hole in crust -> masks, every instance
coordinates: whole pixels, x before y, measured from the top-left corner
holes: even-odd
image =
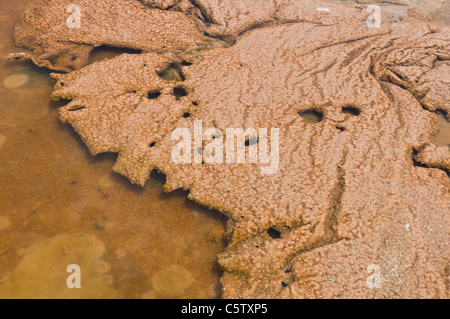
[[[157,91],[152,91],[148,92],[147,98],[150,99],[157,99],[161,94],[161,92]]]
[[[70,112],[80,110],[85,108],[85,106],[75,106],[70,109],[67,110],[70,111],[72,111]]]
[[[359,116],[360,114],[360,110],[358,108],[351,106],[344,106],[346,107],[342,107],[342,112],[345,114],[349,114],[355,116]]]
[[[321,122],[323,118],[323,114],[321,111],[314,109],[307,109],[309,110],[302,111],[298,113],[306,122],[311,123],[316,123]]]
[[[156,144],[156,142],[151,142],[153,143],[150,143],[149,147],[154,147]]]
[[[188,118],[192,115],[188,112],[185,112],[182,116],[185,118]]]
[[[142,50],[137,50],[122,48],[113,47],[105,45],[104,45],[97,47],[92,50],[89,55],[89,60],[88,64],[91,64],[95,62],[107,59],[111,59],[116,57],[122,54],[138,54],[142,53]]]
[[[336,130],[337,129],[340,131],[345,131],[345,128],[341,126],[336,126]]]
[[[183,81],[185,80],[185,76],[182,72],[180,65],[174,63],[170,65],[165,69],[159,73],[158,72],[158,76],[164,80],[169,81]]]
[[[177,101],[182,97],[187,96],[187,92],[184,88],[180,87],[175,87],[173,90],[173,94],[175,97]]]
[[[250,146],[254,145],[258,143],[258,139],[256,137],[252,137],[245,140],[245,146]]]
[[[267,233],[272,239],[276,239],[281,238],[281,232],[280,232],[273,228],[269,228],[267,231]]]

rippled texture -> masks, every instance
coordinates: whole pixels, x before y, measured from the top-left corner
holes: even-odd
[[[8,256],[11,252],[15,252],[4,264],[11,265],[15,257],[17,267],[10,266],[10,270],[5,272],[4,279],[3,294],[11,294],[11,291],[20,291],[11,287],[27,287],[27,284],[20,281],[33,277],[33,272],[48,266],[45,263],[37,263],[36,260],[50,252],[49,258],[45,258],[53,262],[53,265],[68,263],[67,257],[84,260],[86,251],[93,251],[88,254],[88,263],[95,265],[92,277],[107,276],[106,282],[110,285],[103,290],[109,297],[128,293],[128,297],[134,288],[134,297],[188,296],[206,296],[196,291],[203,285],[195,279],[197,278],[187,265],[194,265],[196,261],[196,254],[213,256],[212,250],[206,249],[211,254],[200,251],[200,248],[194,248],[197,241],[201,245],[211,246],[220,249],[223,240],[223,225],[219,218],[212,219],[200,214],[208,221],[196,224],[191,219],[192,215],[181,214],[179,209],[170,210],[154,203],[159,203],[154,199],[160,197],[159,189],[163,183],[160,176],[156,183],[153,177],[142,191],[131,186],[121,178],[109,174],[115,156],[106,155],[91,160],[79,143],[77,149],[81,154],[78,159],[73,145],[67,146],[67,139],[78,140],[69,128],[57,123],[55,109],[61,105],[49,104],[46,102],[46,108],[41,109],[42,113],[29,119],[31,127],[21,137],[22,145],[22,153],[18,152],[17,157],[11,156],[1,173],[5,175],[5,181],[11,180],[9,183],[15,192],[9,192],[20,194],[8,205],[8,201],[5,200],[7,212],[0,221],[0,228],[6,235],[4,238],[20,233],[20,227],[31,233],[29,237],[33,239],[19,245],[17,238],[9,239],[17,247],[26,248],[16,252],[14,249],[6,248],[1,257]],[[373,245],[373,238],[358,240],[359,234],[356,232],[363,228],[357,223],[366,219],[368,215],[363,204],[348,196],[343,189],[345,184],[347,188],[353,189],[353,193],[364,197],[364,192],[354,185],[347,172],[352,172],[352,161],[347,162],[344,160],[348,153],[348,147],[354,151],[347,141],[357,131],[361,134],[356,134],[361,142],[366,132],[372,132],[373,127],[383,127],[381,134],[384,134],[383,143],[377,141],[374,144],[381,150],[386,143],[393,143],[394,149],[377,153],[378,159],[382,158],[388,164],[395,157],[395,141],[403,142],[403,138],[424,139],[413,132],[401,129],[400,133],[392,142],[391,139],[391,125],[403,125],[401,118],[405,115],[420,114],[423,118],[412,116],[412,125],[419,124],[423,135],[429,134],[432,117],[419,108],[414,109],[405,108],[400,115],[399,124],[391,107],[385,118],[378,118],[380,126],[374,126],[374,123],[367,123],[367,117],[363,131],[358,129],[358,121],[345,121],[345,126],[336,126],[335,128],[344,133],[333,131],[333,139],[339,143],[333,145],[330,157],[341,154],[342,146],[345,145],[344,157],[336,165],[328,166],[331,179],[337,177],[337,183],[331,190],[326,188],[332,184],[319,188],[319,194],[322,191],[329,192],[331,198],[325,198],[324,202],[315,198],[318,193],[314,192],[314,187],[307,186],[305,189],[315,193],[303,198],[291,198],[290,202],[314,199],[315,216],[300,216],[298,223],[290,221],[287,225],[277,224],[279,216],[274,216],[275,220],[268,220],[264,213],[267,212],[265,209],[250,211],[250,214],[261,215],[256,227],[246,227],[252,224],[251,218],[244,219],[240,227],[234,228],[240,230],[235,232],[233,246],[230,245],[226,253],[221,255],[221,264],[227,271],[224,281],[227,287],[225,296],[276,296],[281,291],[280,296],[340,296],[339,290],[326,285],[334,285],[328,282],[336,282],[347,292],[352,290],[345,289],[345,283],[342,286],[341,276],[352,276],[341,265],[323,270],[327,260],[345,260],[350,251],[351,256],[358,256],[362,252],[376,254],[381,261],[386,262],[384,265],[385,269],[397,269],[399,263],[395,260],[391,264],[392,256],[400,256],[402,262],[415,267],[423,267],[421,263],[425,257],[421,255],[414,261],[402,250],[404,237],[395,242],[398,238],[385,233],[390,240],[385,239],[386,250],[372,251],[376,245]],[[378,205],[382,201],[380,199],[372,208],[377,207],[377,216],[387,214],[384,210],[395,212],[396,205],[405,205],[409,197],[404,194],[416,194],[418,191],[411,180],[430,185],[429,187],[434,189],[433,197],[439,198],[438,189],[438,182],[445,182],[445,176],[437,171],[429,171],[421,167],[410,171],[415,172],[408,175],[411,180],[402,179],[403,170],[405,167],[396,167],[395,174],[390,170],[390,174],[395,175],[396,173],[399,180],[388,180],[394,184],[399,181],[407,185],[390,189],[389,183],[371,193],[370,187],[364,187],[368,201],[374,200],[374,192],[391,191],[385,208]],[[214,63],[207,63],[209,58],[210,62],[215,62],[215,54],[225,58],[232,49],[222,55],[220,50],[213,52],[204,63],[192,65],[192,76],[187,82],[191,88],[180,95],[192,95],[192,88],[200,84],[202,80],[208,82],[207,79],[211,76],[214,81],[227,84],[227,80],[239,73],[225,64],[210,68]],[[213,185],[213,180],[192,198],[231,214],[233,222],[240,222],[240,215],[235,209],[239,204],[247,205],[249,202],[242,191],[246,186],[239,187],[240,198],[219,203],[217,195],[212,201],[208,185]],[[349,238],[340,238],[340,243],[319,233],[319,240],[305,244],[302,241],[316,231],[302,226],[306,218],[319,218],[326,209],[328,199],[332,205],[325,227],[341,236],[346,233],[352,242],[346,242]],[[253,34],[256,38],[252,38],[251,33],[245,38],[249,41],[238,42],[235,48],[238,56],[252,62],[244,68],[261,77],[258,69],[260,60],[255,60],[256,54],[253,52],[252,41],[258,42],[260,39],[265,39],[265,30],[257,30]],[[209,29],[217,34],[227,33],[223,40],[232,46],[234,39],[243,30],[250,28],[245,17],[236,24],[221,25],[227,18],[225,12],[233,11],[217,11],[217,25]],[[306,133],[312,133],[311,139],[324,147],[321,148],[327,150],[326,139],[324,144],[321,134],[328,135],[330,132],[329,122],[335,121],[338,115],[339,106],[322,105],[318,109],[325,114],[323,123],[319,123],[318,129],[305,129]],[[25,71],[5,74],[4,87],[13,90],[25,89],[27,85],[32,83],[33,76]],[[401,223],[404,222],[403,217],[409,218],[409,216],[398,215],[397,225],[387,232],[401,233],[424,226],[422,217],[400,231]],[[218,106],[220,103],[213,103],[219,94],[214,95],[212,90],[207,89],[208,83],[201,87],[206,88],[204,92],[197,95],[200,105],[206,101]],[[303,33],[301,27],[281,27],[280,36],[290,40]],[[266,74],[284,74],[283,60],[270,59],[271,48],[268,48],[264,57],[273,62],[273,70]],[[54,147],[56,154],[54,161],[47,160],[52,153],[48,148],[45,153],[31,152],[42,140]],[[16,126],[13,124],[1,136],[2,151],[12,147],[10,136]],[[419,106],[414,101],[403,100],[404,94],[398,88],[389,86],[394,96],[400,96],[401,98],[392,102],[403,105]],[[371,160],[372,181],[379,177],[375,170],[379,168],[380,176],[389,176],[381,163]],[[66,147],[62,147],[60,141],[56,141],[58,133],[47,132],[52,125],[60,130],[59,134],[65,134]],[[442,235],[446,231],[428,226],[429,236],[433,230],[439,243],[443,240]],[[389,73],[383,73],[384,67],[382,66],[377,71],[382,71],[376,76],[386,76],[385,80],[392,82],[395,80],[397,85],[405,84],[396,78],[389,78]],[[351,107],[341,107],[344,114],[351,119],[352,116],[359,116],[359,110],[352,112]],[[177,200],[185,203],[184,194],[178,192],[175,195],[168,196],[172,204]],[[400,292],[403,296],[413,291],[396,286],[396,278],[391,278],[394,282],[395,293]],[[321,150],[303,155],[322,161]],[[288,19],[292,13],[289,10],[278,12],[276,18]],[[299,256],[292,262],[288,260],[288,269],[283,269],[283,274],[280,276],[278,266],[282,268],[286,266],[284,259]],[[183,186],[183,181],[178,181],[173,177],[168,188],[177,188],[174,185]],[[250,18],[263,21],[269,16],[264,15],[264,8],[256,16]],[[167,249],[159,249],[159,256],[152,249],[154,244],[158,242]],[[178,247],[175,242],[180,243],[180,234],[184,232],[191,234],[187,241],[182,240]],[[165,225],[170,225],[174,230],[173,237],[160,230],[165,230]],[[213,296],[213,281],[209,281],[210,278],[204,278],[210,288],[208,296]],[[168,223],[159,223],[154,218],[159,213],[162,214]],[[368,44],[354,51],[356,57],[374,42]],[[402,81],[402,75],[410,76],[410,71],[396,70]],[[341,65],[345,67],[352,64],[353,59],[345,59]],[[33,164],[33,170],[27,170],[23,159]],[[361,117],[373,111],[366,107],[362,108]],[[325,73],[333,67],[324,65],[319,73]],[[274,223],[277,229],[269,228],[265,234],[264,227],[268,227],[268,223]],[[74,247],[63,241],[78,243],[84,248]],[[86,139],[91,149],[97,142],[95,138],[90,141]],[[158,259],[153,262],[161,266],[159,268],[149,266],[150,260]],[[34,127],[37,123],[45,119],[45,127]],[[431,163],[426,157],[417,156],[417,160]],[[161,260],[166,256],[172,261],[160,265]],[[76,127],[77,121],[67,116],[63,119],[71,121]],[[12,123],[24,114],[21,112],[12,118]],[[201,210],[195,205],[182,210]],[[426,237],[426,230],[421,229],[419,237]],[[180,260],[188,259],[190,262],[184,264],[173,256],[180,257]],[[364,176],[358,178],[366,186],[367,178]],[[230,89],[231,93],[228,96],[233,96],[233,85],[223,87]],[[202,116],[212,118],[214,114],[206,112]],[[273,78],[264,78],[273,87]],[[46,184],[42,181],[46,175],[51,182]],[[377,225],[377,220],[370,220],[371,227]],[[142,212],[148,212],[145,219],[140,219]],[[61,92],[53,95],[60,98],[65,97]],[[275,215],[283,211],[284,207],[275,210]],[[179,180],[190,178],[182,175],[177,176]],[[83,126],[78,127],[78,133],[83,134]],[[60,237],[60,233],[70,233],[70,236]],[[22,155],[25,148],[27,153],[30,152],[29,157]],[[429,206],[419,207],[425,213]],[[47,289],[53,291],[53,280]],[[408,156],[406,163],[412,165],[411,158]],[[182,221],[179,227],[173,222],[177,220]],[[232,54],[229,62],[237,62]],[[296,210],[295,207],[288,205],[287,210]],[[280,205],[278,201],[269,202],[269,204]],[[255,95],[249,94],[245,98],[255,98]],[[376,238],[378,245],[384,238]],[[429,293],[429,290],[425,289],[418,293]],[[94,73],[100,77],[105,75],[100,72]],[[428,103],[433,106],[433,95]],[[430,276],[436,281],[435,271]],[[46,73],[36,71],[39,77]],[[290,97],[301,92],[301,88],[295,92]],[[18,168],[14,172],[13,164],[15,162]],[[132,289],[129,282],[137,283]],[[361,211],[367,213],[359,219]],[[385,226],[391,215],[383,221]],[[248,280],[255,285],[249,286],[246,282]],[[444,288],[440,286],[439,294],[441,295]],[[349,44],[359,39],[347,40]],[[333,51],[331,56],[341,56]],[[334,275],[323,276],[328,271]],[[217,8],[213,4],[210,9],[213,11]],[[48,209],[48,207],[55,207],[55,212]],[[322,122],[322,114],[316,122]],[[431,148],[431,160],[435,154]],[[36,187],[30,186],[30,178]],[[268,38],[275,35],[267,32]],[[342,77],[351,72],[342,72]],[[72,178],[77,173],[82,177]],[[310,176],[302,180],[305,184]],[[268,116],[261,111],[261,117]],[[289,192],[297,186],[286,189]],[[348,210],[341,211],[341,205]],[[315,42],[322,37],[314,37]],[[285,58],[280,50],[280,58]],[[408,247],[412,252],[416,247]],[[365,256],[365,261],[370,260],[370,257]],[[403,274],[409,271],[402,268]],[[275,114],[283,109],[274,110]],[[13,183],[16,178],[21,182]],[[217,175],[213,175],[213,179],[217,180]],[[357,262],[352,264],[354,267],[358,266]],[[318,289],[316,283],[320,282],[320,287]],[[274,37],[274,44],[279,37]],[[345,206],[345,201],[352,204]],[[257,37],[259,31],[263,36]],[[352,155],[359,156],[357,151]],[[75,79],[80,73],[74,74]],[[430,190],[424,188],[424,193]],[[141,200],[145,201],[140,204],[137,203]],[[172,252],[167,256],[167,250]],[[426,202],[429,198],[422,198]],[[334,220],[341,213],[338,220]],[[393,238],[395,243],[389,242]],[[29,266],[36,263],[36,267]],[[80,160],[85,162],[79,165]],[[67,173],[70,177],[65,179]],[[263,249],[255,250],[254,247]],[[311,170],[319,168],[315,166]],[[128,256],[132,254],[134,259]],[[444,207],[445,203],[438,210]],[[238,119],[238,115],[233,118]]]

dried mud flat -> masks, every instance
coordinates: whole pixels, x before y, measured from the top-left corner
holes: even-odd
[[[83,13],[80,28],[67,28],[66,11],[72,0],[46,0],[28,8],[17,25],[15,40],[18,45],[29,49],[28,53],[12,54],[11,59],[30,58],[38,65],[69,74],[52,73],[57,82],[51,99],[71,101],[59,110],[61,119],[74,127],[92,154],[107,152],[119,153],[114,170],[143,186],[154,168],[168,176],[163,190],[186,189],[193,200],[228,216],[228,247],[218,258],[224,272],[221,280],[223,298],[446,298],[450,296],[449,270],[450,152],[448,146],[433,145],[432,138],[437,132],[435,111],[449,115],[450,51],[450,28],[439,21],[442,17],[418,10],[409,16],[383,14],[380,29],[366,26],[368,14],[363,0],[353,5],[322,1],[176,1],[77,1]],[[195,120],[201,120],[204,127],[215,127],[223,132],[230,127],[280,128],[279,167],[275,174],[261,175],[259,164],[176,164],[171,159],[171,151],[177,141],[171,141],[171,131],[181,127],[191,128]],[[90,52],[101,44],[143,51],[87,65]],[[374,265],[382,278],[379,287],[370,287],[367,282]],[[316,123],[307,120],[302,114],[316,113]],[[449,4],[434,2],[438,8]]]

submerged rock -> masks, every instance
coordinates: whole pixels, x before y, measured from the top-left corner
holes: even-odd
[[[159,297],[168,298],[181,295],[187,289],[192,285],[194,281],[193,277],[188,270],[181,266],[175,265],[170,266],[162,269],[155,273],[151,279],[151,283],[154,290],[155,290]]]
[[[26,84],[29,80],[29,76],[25,74],[19,74],[14,74],[10,75],[5,78],[4,77],[3,83],[4,87],[10,89],[18,88]]]
[[[187,45],[165,51],[149,38],[133,38],[154,19],[166,19],[175,12],[145,8],[137,1],[132,1],[130,12],[113,0],[87,4],[85,14],[95,16],[99,25],[119,19],[120,34],[129,34],[128,43],[111,41],[107,44],[148,50],[141,54],[126,54],[90,65],[68,74],[51,74],[57,81],[51,98],[72,100],[59,110],[62,121],[70,123],[82,138],[92,154],[107,152],[119,153],[114,170],[143,186],[154,168],[168,176],[164,190],[188,189],[190,199],[226,214],[229,218],[229,246],[218,258],[224,272],[222,280],[224,298],[331,298],[342,297],[387,298],[448,297],[450,185],[448,175],[449,153],[430,142],[436,131],[435,109],[450,113],[448,90],[450,57],[448,50],[450,41],[450,28],[407,19],[399,23],[383,17],[381,28],[370,28],[364,24],[369,14],[359,8],[323,1],[276,1],[267,8],[252,1],[241,1],[235,6],[218,1],[199,0],[197,9],[203,14],[203,25],[189,5],[182,7],[183,2],[169,1],[181,18],[170,26],[197,25],[197,29],[185,35],[188,43],[210,36],[210,46],[194,51]],[[172,140],[172,132],[178,128],[192,129],[199,120],[204,128],[215,128],[225,134],[227,128],[279,128],[279,161],[274,174],[261,174],[262,163],[175,163],[170,155],[178,140]],[[18,26],[17,39],[33,39],[35,45],[34,61],[44,66],[41,48],[59,53],[59,34],[51,27],[43,34],[32,33],[25,16]],[[81,27],[75,42],[91,47],[105,43]],[[118,4],[115,11],[105,11],[102,18],[96,14],[105,2]],[[51,15],[36,20],[36,24],[56,25]],[[36,9],[61,8],[53,1],[46,1]],[[303,117],[307,112],[317,114],[314,122]],[[162,1],[140,1],[160,8]],[[245,147],[262,147],[259,139]],[[131,26],[124,11],[135,17]],[[372,286],[373,270],[378,277]],[[164,34],[166,27],[161,24],[158,28]],[[161,77],[164,72],[177,76]],[[326,13],[316,7],[329,8]],[[141,20],[144,11],[149,17]]]
[[[30,246],[22,251],[22,259],[12,274],[3,278],[3,282],[0,286],[0,298],[95,298],[117,298],[118,294],[112,285],[112,277],[107,274],[110,265],[101,259],[105,249],[103,243],[94,235],[73,236],[65,235],[60,235]],[[72,264],[80,265],[81,272],[81,288],[69,289],[66,283],[70,274],[66,268]]]

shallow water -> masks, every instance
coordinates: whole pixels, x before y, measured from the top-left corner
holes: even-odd
[[[50,102],[49,97],[55,82],[49,78],[49,71],[25,62],[6,62],[6,53],[21,51],[13,43],[14,26],[19,15],[32,0],[11,1],[0,0],[0,146],[0,298],[77,298],[81,297],[96,298],[110,297],[137,298],[220,298],[219,268],[216,255],[225,249],[224,239],[226,218],[216,212],[201,207],[186,199],[186,193],[178,191],[171,194],[163,194],[161,190],[165,177],[154,172],[144,188],[131,185],[128,180],[111,171],[116,157],[113,153],[92,157],[71,127],[60,122],[58,118],[58,109],[63,103]],[[81,289],[68,289],[65,280],[70,274],[66,271],[69,264],[78,264],[81,268]],[[437,115],[440,132],[433,140],[437,145],[448,145],[450,140],[450,125],[441,115]],[[121,50],[96,50],[90,62],[115,56]]]
[[[216,255],[224,250],[224,233],[226,218],[216,212],[205,209],[187,200],[184,191],[165,195],[161,190],[165,177],[154,173],[144,188],[134,186],[126,179],[111,171],[116,157],[113,153],[92,157],[71,127],[60,122],[58,118],[58,109],[63,103],[50,102],[49,97],[55,82],[49,78],[49,71],[25,62],[6,62],[6,53],[21,51],[13,44],[13,30],[18,17],[31,0],[19,1],[0,0],[0,156],[0,298],[12,297],[41,298],[113,297],[134,298],[220,298],[219,268]],[[65,280],[71,274],[66,271],[69,264],[78,264],[81,269],[81,289],[68,289]],[[112,50],[97,50],[92,59],[109,58],[120,52]]]

